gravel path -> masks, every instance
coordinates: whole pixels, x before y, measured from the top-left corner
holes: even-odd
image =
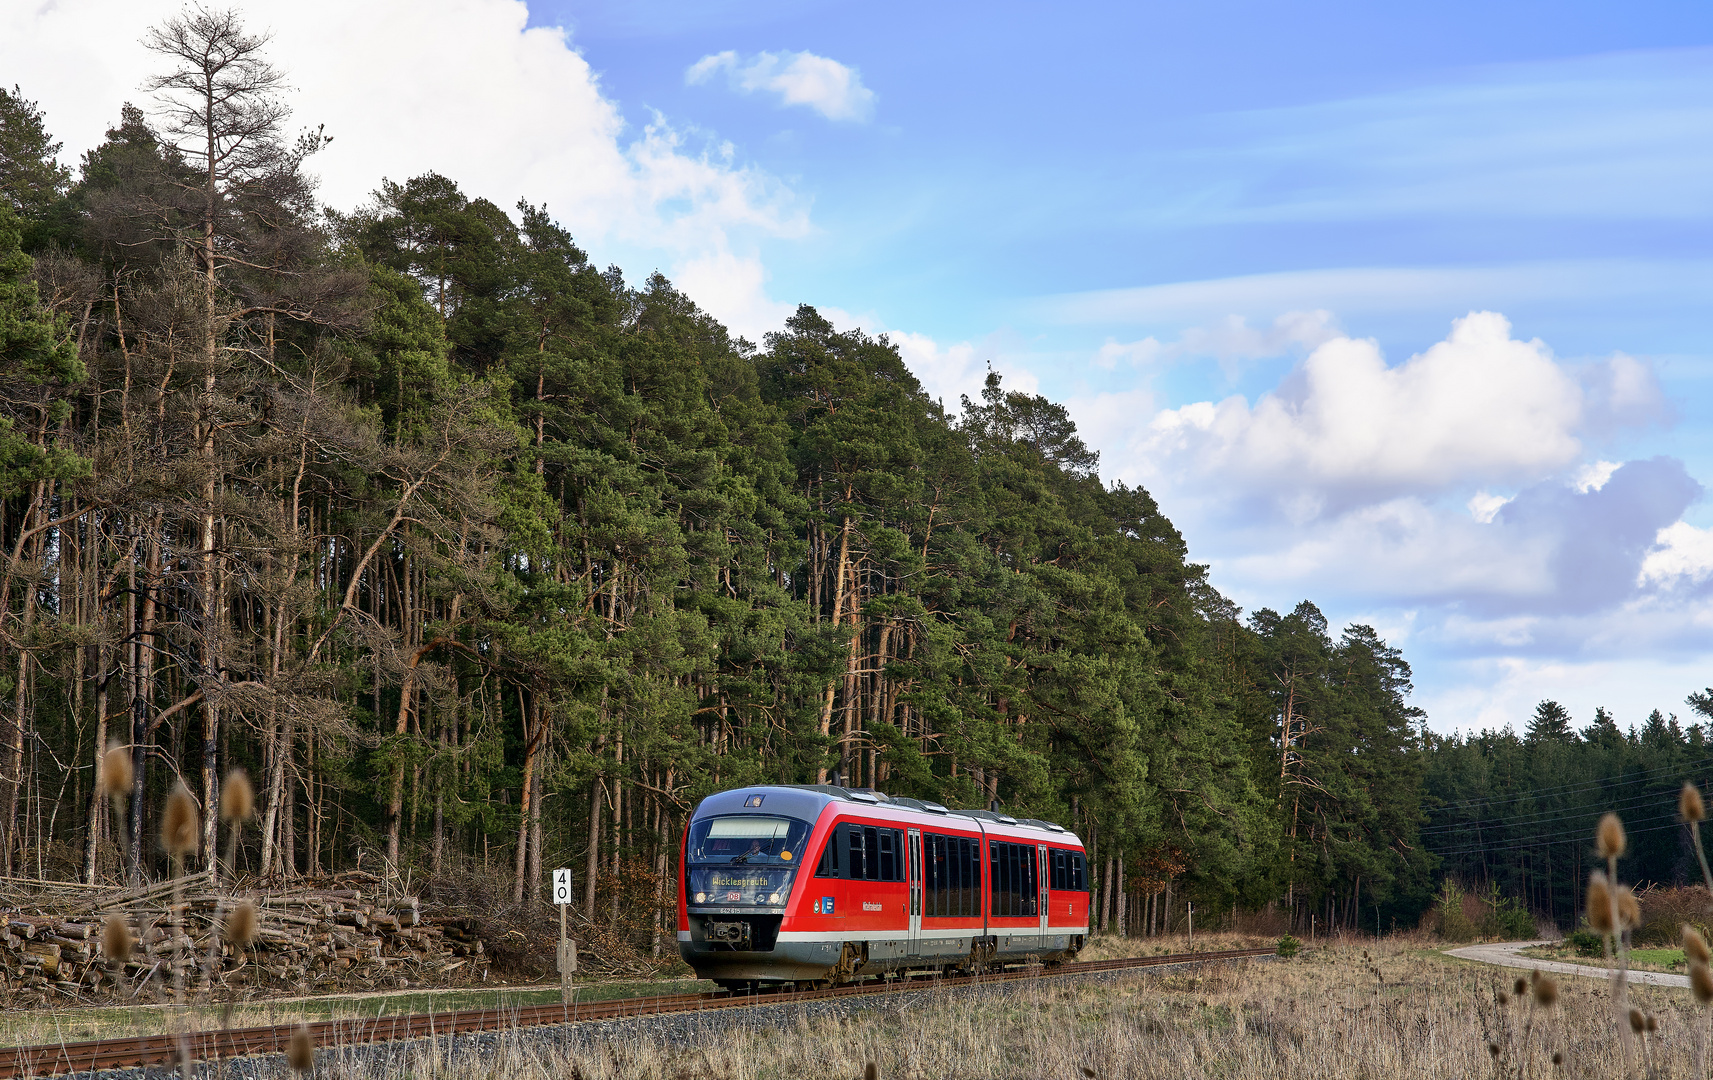
[[[1546,940],[1538,940],[1465,946],[1448,951],[1451,956],[1505,967],[1537,969],[1554,974],[1570,975],[1610,980],[1612,972],[1607,968],[1520,956],[1520,951],[1528,947],[1554,943]],[[1633,984],[1678,987],[1688,987],[1689,981],[1686,975],[1631,970],[1628,974],[1629,982]]]

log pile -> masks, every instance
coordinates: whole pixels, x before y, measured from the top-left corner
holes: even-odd
[[[271,889],[244,888],[214,890],[204,875],[183,879],[176,890],[181,900],[175,912],[171,881],[133,891],[91,890],[77,896],[39,895],[0,911],[0,999],[13,1006],[62,1000],[150,1001],[171,998],[180,982],[189,993],[224,998],[259,993],[440,986],[486,980],[490,958],[471,917],[436,910],[381,878],[357,871]],[[259,916],[255,941],[238,950],[214,932],[227,913],[246,900],[254,904]],[[137,943],[123,969],[102,954],[103,925],[114,912],[125,916]]]

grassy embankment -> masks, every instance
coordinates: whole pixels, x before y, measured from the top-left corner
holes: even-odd
[[[1296,958],[1218,962],[1200,968],[1147,970],[1110,978],[1014,983],[979,995],[929,989],[903,1008],[810,1016],[775,1013],[753,1027],[714,1017],[653,1032],[646,1026],[624,1027],[588,1049],[556,1051],[519,1035],[507,1036],[499,1053],[439,1055],[431,1064],[426,1047],[381,1066],[340,1063],[347,1080],[395,1080],[424,1075],[481,1080],[534,1080],[544,1074],[595,1080],[777,1080],[861,1077],[871,1061],[883,1080],[1058,1080],[1217,1076],[1229,1080],[1306,1080],[1609,1077],[1625,1075],[1609,987],[1602,979],[1563,978],[1555,1007],[1533,1010],[1508,994],[1519,972],[1452,959],[1424,941],[1394,940],[1308,948]],[[1634,987],[1630,1002],[1656,1017],[1658,1028],[1636,1052],[1646,1051],[1658,1078],[1689,1076],[1709,1016],[1681,989]],[[1089,957],[1156,951],[1161,943],[1099,942]],[[1212,937],[1196,941],[1202,949],[1234,947],[1248,942]]]
[[[437,1013],[479,1008],[507,1008],[554,1003],[560,1000],[559,987],[511,987],[489,990],[404,991],[370,995],[353,994],[235,1003],[228,1022],[224,1004],[65,1007],[0,1013],[0,1046],[37,1045],[183,1030],[195,1030],[393,1015]],[[713,984],[686,978],[662,981],[596,982],[575,984],[578,1002],[712,990]]]
[[[554,1050],[519,1033],[502,1036],[499,1052],[467,1053],[425,1046],[376,1067],[354,1059],[337,1061],[337,1072],[351,1080],[395,1080],[424,1075],[481,1080],[534,1080],[544,1074],[595,1080],[774,1080],[861,1077],[871,1061],[882,1078],[998,1080],[1219,1076],[1231,1080],[1373,1078],[1607,1077],[1625,1075],[1608,984],[1601,980],[1563,977],[1556,1007],[1532,1010],[1508,994],[1517,972],[1447,958],[1427,941],[1391,939],[1307,947],[1295,958],[1215,962],[1202,967],[1154,969],[1108,978],[1010,983],[978,995],[923,989],[905,1008],[810,1016],[772,1013],[760,1024],[739,1026],[715,1016],[661,1030],[626,1025],[587,1049]],[[1682,990],[1634,986],[1630,1002],[1657,1018],[1658,1030],[1636,1049],[1650,1056],[1656,1078],[1689,1076],[1710,1016]],[[319,1010],[300,1015],[327,1016],[337,1009],[423,1011],[428,1000],[416,995],[239,1007],[234,1023],[283,1019],[288,1006]],[[1184,950],[1184,942],[1099,941],[1084,954],[1089,959]],[[1259,943],[1210,935],[1194,945],[1208,951]],[[493,1003],[461,995],[434,995],[435,1009]],[[679,983],[629,986],[631,993],[681,990]],[[328,1064],[341,1057],[336,1047],[322,1050]]]

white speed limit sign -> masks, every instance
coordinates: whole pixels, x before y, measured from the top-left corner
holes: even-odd
[[[561,868],[553,871],[553,903],[560,905],[568,905],[573,903],[573,896],[572,871],[568,868]]]

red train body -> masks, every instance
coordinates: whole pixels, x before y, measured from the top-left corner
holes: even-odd
[[[766,983],[833,983],[904,970],[975,970],[1031,961],[1056,963],[1074,956],[1087,938],[1089,910],[1085,853],[1079,838],[1056,824],[983,811],[964,811],[866,790],[817,785],[750,787],[719,793],[701,801],[685,830],[680,864],[678,937],[681,954],[700,976],[729,987]]]

